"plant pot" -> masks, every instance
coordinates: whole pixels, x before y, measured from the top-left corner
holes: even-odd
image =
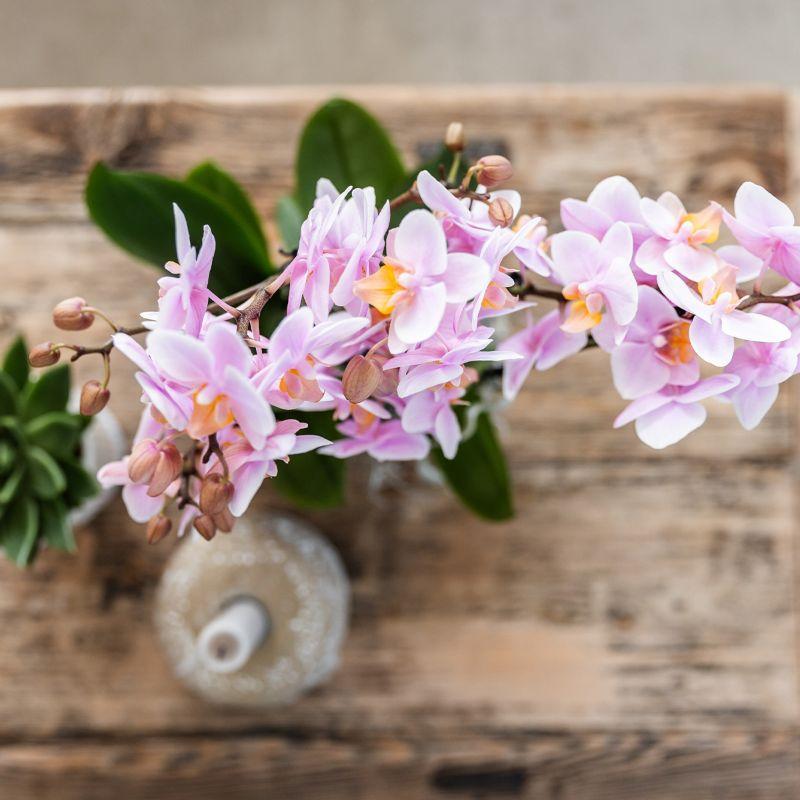
[[[169,561],[162,576],[156,598],[155,622],[165,654],[177,677],[198,694],[211,702],[250,707],[273,707],[287,704],[328,678],[336,668],[347,627],[350,591],[348,579],[337,553],[325,539],[308,524],[281,512],[268,517],[255,515],[238,521],[234,531],[208,542],[195,533],[180,544]]]

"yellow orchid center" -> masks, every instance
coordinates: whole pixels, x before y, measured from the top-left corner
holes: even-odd
[[[316,379],[307,377],[301,374],[298,369],[292,368],[283,374],[279,383],[279,390],[283,392],[293,399],[312,402],[319,402],[324,395],[324,391],[320,387]],[[311,356],[307,356],[306,360],[310,365],[314,366],[314,360]]]
[[[354,283],[354,294],[376,309],[380,314],[389,315],[397,303],[400,296],[404,290],[398,280],[399,265],[387,261],[373,274]]]
[[[591,329],[601,322],[605,308],[603,296],[597,292],[582,293],[577,283],[573,283],[564,287],[562,293],[565,299],[569,301],[567,314],[560,328],[566,332],[577,333]]]
[[[358,426],[359,432],[364,433],[377,421],[377,416],[358,405],[353,405],[351,409],[352,413],[352,417]]]
[[[234,417],[226,395],[217,395],[210,404],[205,404],[198,401],[199,390],[193,395],[194,407],[186,429],[190,436],[199,439],[215,433],[234,422]]]
[[[694,352],[689,339],[689,321],[678,321],[667,329],[660,332],[653,341],[659,356],[663,361],[671,365],[691,362]]]
[[[714,306],[723,294],[728,294],[726,306],[728,310],[733,310],[738,304],[740,299],[737,292],[736,283],[736,269],[729,265],[725,265],[712,276],[702,279],[697,283],[698,291],[704,303]]]
[[[691,226],[691,239],[693,244],[713,244],[718,238],[722,215],[721,209],[716,204],[710,204],[700,212],[684,214],[679,220],[678,229],[687,221]]]

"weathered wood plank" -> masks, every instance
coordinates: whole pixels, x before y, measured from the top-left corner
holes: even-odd
[[[527,732],[516,736],[464,737],[456,730],[446,736],[421,739],[374,737],[367,740],[286,738],[268,736],[217,738],[155,738],[138,741],[59,742],[0,746],[0,793],[15,800],[105,800],[111,795],[131,800],[195,800],[285,798],[295,800],[436,800],[478,798],[519,798],[523,800],[673,800],[687,797],[732,800],[783,800],[798,794],[798,739],[793,733],[747,730],[714,735],[681,733]]]

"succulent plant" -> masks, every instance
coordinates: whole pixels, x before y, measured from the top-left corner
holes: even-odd
[[[21,567],[29,565],[42,545],[69,551],[76,549],[68,515],[69,511],[96,493],[98,488],[94,479],[82,468],[80,456],[81,437],[90,419],[66,411],[70,390],[69,368],[65,365],[55,367],[41,374],[37,380],[30,380],[26,343],[19,337],[6,352],[0,371],[0,541],[8,557]]]

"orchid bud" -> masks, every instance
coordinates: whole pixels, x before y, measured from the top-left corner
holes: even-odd
[[[369,398],[377,388],[381,381],[382,371],[373,358],[356,355],[349,362],[343,373],[342,382],[342,388],[346,399],[352,403],[358,404]]]
[[[224,533],[228,533],[232,531],[235,523],[235,519],[230,511],[227,507],[220,512],[212,515],[212,520],[218,530]]]
[[[212,517],[225,511],[233,496],[234,488],[230,480],[220,473],[214,473],[207,476],[201,484],[199,503],[200,508],[203,513]]]
[[[489,217],[498,227],[508,227],[513,220],[514,216],[513,206],[504,198],[495,198],[489,203],[488,210]]]
[[[72,297],[64,300],[57,304],[53,310],[53,321],[56,327],[64,330],[77,331],[89,328],[94,323],[94,316],[90,311],[84,310],[88,307],[86,301],[80,297]]]
[[[217,530],[214,522],[211,517],[203,514],[194,519],[193,526],[198,533],[209,542],[216,534]]]
[[[387,356],[380,354],[373,354],[372,358],[375,362],[380,371],[381,376],[379,384],[374,393],[376,397],[385,397],[395,393],[399,383],[399,369],[396,368],[387,370],[383,369],[384,364],[389,360]]]
[[[151,497],[157,497],[165,492],[169,485],[179,477],[183,469],[183,456],[177,447],[170,441],[159,445],[156,465],[148,485],[147,495]]]
[[[445,135],[444,143],[447,150],[454,153],[463,151],[465,145],[464,130],[463,124],[459,122],[451,122],[448,126]]]
[[[108,389],[102,386],[98,380],[90,380],[83,386],[80,397],[79,409],[81,414],[85,416],[92,416],[100,412],[107,404],[110,397],[110,393]]]
[[[133,482],[139,484],[150,482],[157,466],[159,457],[158,443],[153,438],[147,438],[137,443],[133,448],[127,463],[129,479]]]
[[[163,514],[159,513],[150,519],[147,525],[146,532],[148,543],[152,545],[156,544],[163,539],[170,533],[172,526],[171,520]]]
[[[33,347],[28,355],[29,364],[33,367],[45,367],[50,366],[58,362],[61,354],[59,349],[53,342],[44,342]]]
[[[479,159],[475,166],[477,181],[482,185],[489,188],[508,180],[513,176],[513,168],[509,160],[503,156],[497,155],[489,155]]]

